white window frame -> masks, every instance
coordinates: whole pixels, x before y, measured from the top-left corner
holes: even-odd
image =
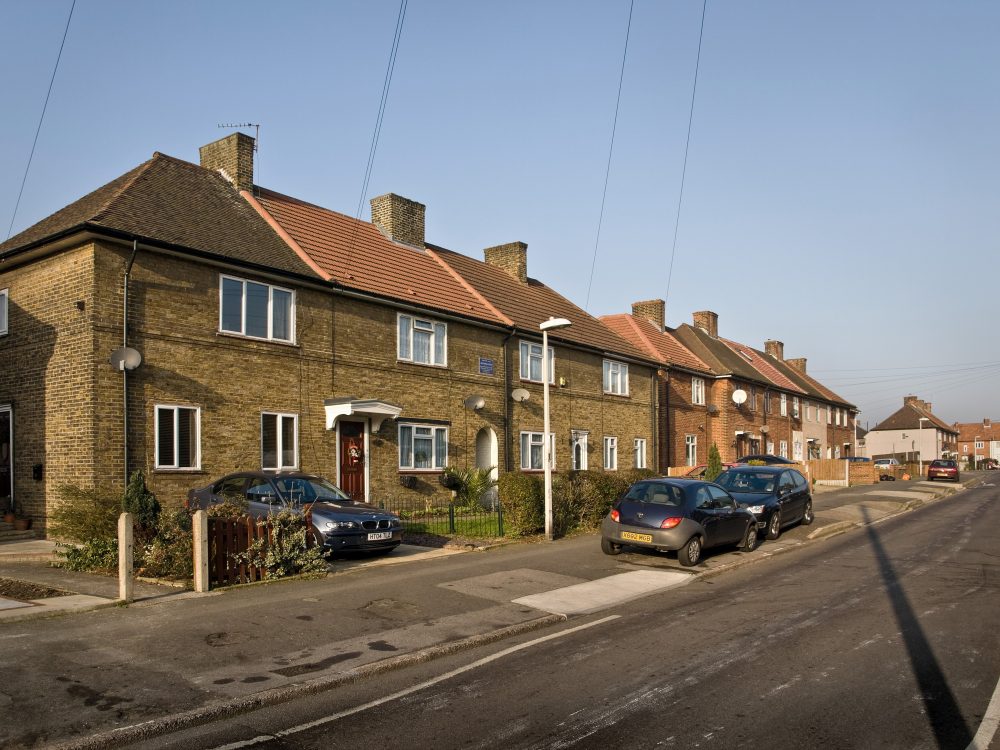
[[[8,313],[9,307],[8,303],[9,295],[9,288],[0,289],[0,335],[6,335],[9,329],[8,318]]]
[[[779,451],[778,455],[785,458],[788,458],[788,440],[781,440],[779,443]]]
[[[520,452],[520,467],[522,471],[544,471],[544,433],[540,431],[521,431],[519,440]],[[555,469],[556,464],[555,433],[549,433],[549,451],[551,468]],[[539,459],[537,467],[531,462],[532,451],[536,446],[539,450]],[[526,443],[529,450],[525,450]]]
[[[261,430],[260,453],[262,470],[282,470],[297,469],[299,465],[299,444],[298,415],[293,413],[271,412],[261,412]],[[264,421],[268,418],[275,418],[275,447],[276,465],[270,466],[265,463],[264,428]],[[293,462],[287,465],[281,461],[287,447],[283,444],[283,424],[286,419],[291,419],[293,424],[292,445]]]
[[[625,396],[629,396],[629,388],[628,365],[618,361],[605,359],[603,362],[603,389],[605,394],[609,394]]]
[[[813,406],[811,402],[807,401],[804,403],[805,411],[805,420],[809,422],[813,421]]]
[[[172,404],[154,404],[154,468],[158,470],[189,471],[196,471],[201,469],[201,453],[200,442],[201,438],[200,415],[200,407]],[[195,451],[195,459],[193,465],[180,466],[179,455],[179,415],[181,410],[194,412],[194,427],[196,433],[192,440]],[[171,428],[172,432],[172,448],[174,460],[172,464],[160,464],[160,414],[162,410],[172,412]]]
[[[608,471],[617,471],[618,467],[617,444],[617,436],[604,436],[603,443],[604,468]]]
[[[447,324],[433,319],[420,317],[406,313],[397,313],[397,360],[424,365],[447,368]],[[429,336],[428,359],[426,360],[416,358],[415,353],[414,339],[415,331]]]
[[[693,434],[687,434],[685,437],[685,466],[693,466],[697,465],[697,435]]]
[[[647,441],[643,438],[634,438],[634,446],[635,468],[638,469],[644,469],[648,468],[647,457]]]
[[[781,392],[780,397],[780,416],[787,417],[788,413],[788,405],[787,394]]]
[[[274,285],[227,275],[220,273],[219,288],[219,333],[241,336],[256,340],[262,340],[286,343],[294,343],[296,335],[296,294],[294,290]],[[267,311],[267,333],[263,336],[257,336],[246,333],[247,327],[247,289],[249,284],[266,288],[268,292]],[[224,327],[224,287],[227,280],[241,284],[241,306],[240,315],[241,319],[239,329],[228,329]],[[289,338],[282,338],[274,335],[274,317],[275,313],[274,298],[276,291],[289,295],[288,326]]]
[[[750,411],[757,411],[758,407],[758,394],[756,386],[750,386]]]
[[[698,377],[691,377],[691,389],[692,404],[697,405],[705,405],[705,379]]]
[[[449,429],[447,425],[433,424],[417,422],[400,422],[397,427],[398,453],[398,466],[399,470],[410,472],[442,472],[447,465],[449,446]],[[416,453],[414,449],[418,438],[422,440],[430,440],[431,447],[430,454],[430,466],[416,467]],[[409,449],[407,456],[403,455],[404,440],[403,436],[404,430],[410,430]],[[443,451],[439,449],[443,442]]]
[[[825,407],[827,419],[827,424],[829,425],[833,423],[832,416],[833,408],[828,405]],[[839,418],[838,420],[838,426],[839,424]]]
[[[841,426],[841,412],[842,410],[838,408],[834,408],[833,410],[836,424],[837,426]],[[844,425],[846,427],[846,421]]]
[[[588,469],[588,450],[589,432],[580,430],[572,430],[570,443],[571,447],[571,464],[572,470],[582,471]],[[577,447],[581,448],[580,453],[581,460],[578,466],[577,459]]]
[[[542,343],[521,340],[519,345],[520,359],[519,365],[520,379],[524,381],[543,383]],[[549,385],[556,383],[554,373],[555,369],[554,348],[550,345],[548,349],[549,363]],[[537,360],[539,368],[539,375],[537,379],[531,377],[531,363]]]
[[[792,415],[794,419],[800,419],[800,403],[798,397],[793,397],[792,402]]]

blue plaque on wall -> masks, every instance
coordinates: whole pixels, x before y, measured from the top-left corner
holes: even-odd
[[[479,370],[480,374],[489,375],[494,375],[494,360],[487,358],[479,358]]]

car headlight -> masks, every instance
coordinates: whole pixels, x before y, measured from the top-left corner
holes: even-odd
[[[755,515],[758,515],[764,512],[764,505],[753,505],[751,506],[747,506],[748,510]]]
[[[328,521],[325,525],[326,530],[354,529],[359,527],[358,522],[352,521]]]

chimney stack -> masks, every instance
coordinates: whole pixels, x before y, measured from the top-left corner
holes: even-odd
[[[807,358],[796,358],[794,359],[789,359],[785,360],[786,364],[805,375],[807,371]]]
[[[704,330],[710,337],[718,339],[718,315],[711,311],[700,311],[693,313],[693,318],[694,326]]]
[[[513,242],[484,249],[484,259],[487,264],[505,271],[522,284],[527,284],[527,244],[522,242]]]
[[[645,319],[653,322],[661,333],[665,328],[665,301],[661,299],[646,300],[632,303],[632,316]]]
[[[425,250],[425,205],[393,193],[389,193],[373,198],[370,202],[372,223],[392,241],[421,250]]]
[[[238,190],[253,191],[254,157],[254,138],[243,133],[237,132],[199,148],[201,166],[212,171],[220,172]]]
[[[783,353],[783,342],[775,340],[766,340],[764,343],[765,353],[778,360],[782,362],[784,358]]]

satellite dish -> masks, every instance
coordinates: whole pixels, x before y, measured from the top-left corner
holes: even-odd
[[[707,412],[710,414],[714,414],[718,413],[719,409],[717,405],[713,404],[709,404],[707,407]]]
[[[112,352],[109,358],[109,363],[117,370],[122,372],[135,370],[142,363],[142,358],[139,352],[129,347],[119,347]]]
[[[530,398],[530,392],[523,388],[515,388],[511,393],[511,398],[516,402],[524,402]]]
[[[741,405],[746,402],[747,398],[747,394],[743,389],[738,389],[733,392],[732,397],[733,402],[738,405]]]
[[[761,433],[767,434],[769,430],[769,426],[767,425],[762,425],[760,428]]]
[[[464,406],[468,409],[475,411],[481,410],[485,405],[485,399],[481,396],[475,395],[471,395],[464,400]]]

